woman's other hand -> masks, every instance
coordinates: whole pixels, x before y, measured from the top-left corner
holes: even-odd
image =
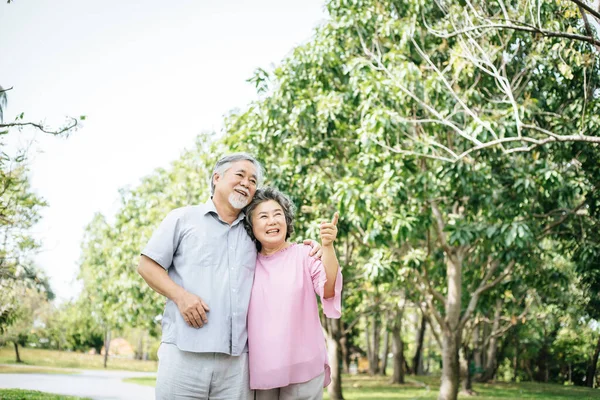
[[[339,217],[339,213],[336,211],[331,222],[322,222],[320,226],[320,230],[321,242],[322,246],[325,247],[332,246],[337,236],[337,224]]]

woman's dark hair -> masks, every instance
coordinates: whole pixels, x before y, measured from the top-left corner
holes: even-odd
[[[271,200],[275,201],[282,207],[287,226],[286,241],[294,231],[293,222],[295,210],[295,206],[288,197],[276,189],[271,187],[264,187],[264,188],[257,190],[253,199],[245,209],[245,227],[249,236],[255,243],[258,251],[262,250],[262,246],[253,233],[252,215],[258,205],[264,202]]]

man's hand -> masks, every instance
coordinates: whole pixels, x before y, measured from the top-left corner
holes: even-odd
[[[308,245],[312,247],[311,252],[310,250],[309,255],[318,259],[321,259],[323,253],[321,245],[316,241],[309,239],[303,240],[303,244]]]
[[[324,247],[331,246],[335,240],[337,236],[337,223],[339,218],[339,214],[340,213],[336,212],[331,222],[322,222],[320,226],[320,233],[322,245]]]
[[[185,322],[190,326],[196,328],[200,328],[208,322],[206,312],[210,311],[209,307],[206,304],[201,298],[186,291],[177,299],[176,303]]]

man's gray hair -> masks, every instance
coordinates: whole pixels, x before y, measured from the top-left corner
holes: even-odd
[[[293,221],[294,222],[295,207],[292,201],[285,195],[276,189],[271,187],[266,187],[256,191],[254,198],[246,208],[245,211],[246,215],[244,220],[246,230],[250,237],[255,243],[258,251],[260,251],[262,247],[261,243],[256,238],[253,233],[253,229],[252,216],[257,206],[266,201],[272,200],[278,203],[283,210],[287,228],[286,241],[294,231]]]
[[[213,169],[213,171],[210,177],[210,181],[211,195],[214,195],[215,187],[214,188],[213,178],[216,172],[221,178],[225,172],[230,168],[232,163],[239,161],[249,161],[253,163],[256,169],[257,183],[257,187],[262,183],[263,177],[263,169],[261,164],[254,157],[247,153],[244,152],[234,153],[224,156],[218,160]]]

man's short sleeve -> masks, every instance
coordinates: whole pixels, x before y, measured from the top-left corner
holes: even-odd
[[[181,209],[176,209],[169,213],[154,232],[141,254],[150,258],[160,265],[166,270],[171,266],[174,255],[180,242],[183,213]]]

